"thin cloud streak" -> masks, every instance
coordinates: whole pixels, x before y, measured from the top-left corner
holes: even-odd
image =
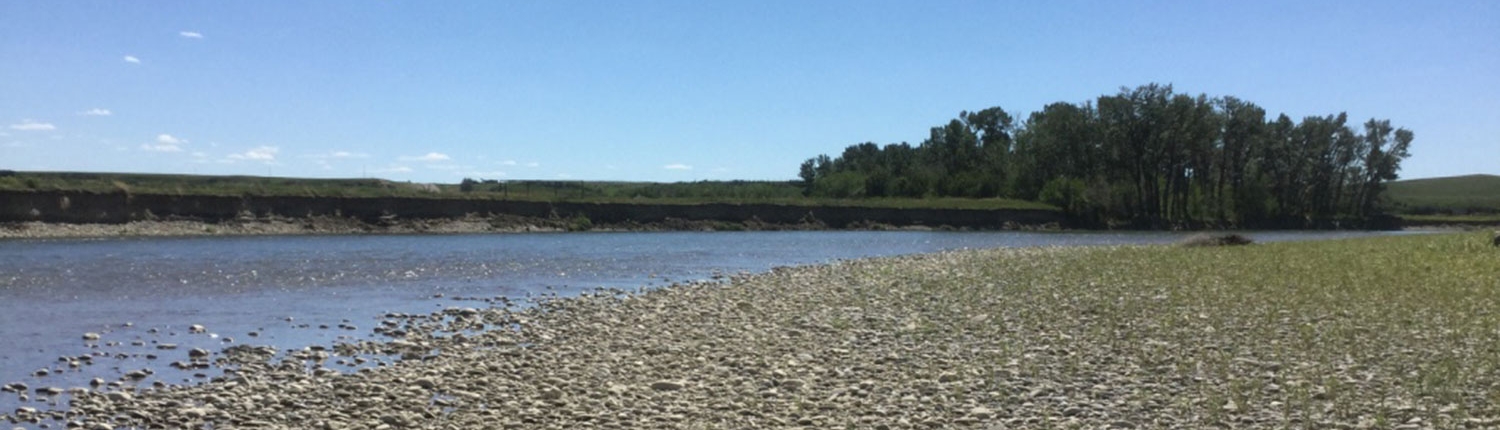
[[[20,123],[10,125],[9,128],[13,130],[24,131],[49,131],[56,130],[56,127],[50,123],[42,123],[29,120],[24,120]]]
[[[230,154],[228,158],[237,160],[258,161],[270,162],[276,160],[276,155],[279,151],[279,147],[269,146],[259,146],[242,153]]]
[[[159,134],[156,138],[157,143],[166,144],[177,145],[187,143],[186,139],[180,139],[173,136],[169,134]]]
[[[168,134],[159,134],[155,139],[154,143],[148,143],[140,145],[140,149],[149,152],[182,152],[181,145],[188,143],[187,140],[178,138]]]
[[[445,154],[436,152],[430,152],[421,156],[407,156],[399,157],[399,161],[420,161],[425,162],[446,161],[451,160],[451,157]]]

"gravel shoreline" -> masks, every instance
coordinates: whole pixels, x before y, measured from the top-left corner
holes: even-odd
[[[202,386],[131,390],[131,381],[92,388],[35,390],[38,396],[71,393],[71,407],[58,412],[21,410],[3,417],[17,423],[56,417],[77,428],[271,428],[372,429],[805,428],[929,429],[934,428],[1494,428],[1500,416],[1484,394],[1494,376],[1450,383],[1466,389],[1452,397],[1423,397],[1388,366],[1391,354],[1436,354],[1411,362],[1415,373],[1428,361],[1457,359],[1484,351],[1380,351],[1384,338],[1312,352],[1289,344],[1301,319],[1329,318],[1329,327],[1342,328],[1349,311],[1327,310],[1328,315],[1283,315],[1290,322],[1258,321],[1259,303],[1199,301],[1202,309],[1173,305],[1176,295],[1199,288],[1212,290],[1213,279],[1184,279],[1187,287],[1157,284],[1108,286],[1074,278],[1081,262],[1112,253],[1199,253],[1221,259],[1241,249],[1044,248],[967,251],[840,262],[634,292],[607,290],[572,298],[540,298],[532,307],[452,308],[429,315],[391,315],[382,326],[399,340],[338,345],[332,351],[304,350],[279,363],[252,347],[216,352],[182,352],[183,358],[241,363],[239,369]],[[339,355],[388,354],[406,358],[390,366],[353,371]]]

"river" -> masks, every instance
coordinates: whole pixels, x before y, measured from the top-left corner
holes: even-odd
[[[167,363],[187,359],[191,347],[215,351],[236,344],[272,345],[284,350],[372,336],[371,329],[387,313],[427,313],[453,306],[482,307],[488,303],[474,299],[514,298],[553,293],[568,295],[600,287],[636,289],[742,272],[760,272],[779,266],[810,264],[845,259],[971,248],[1172,243],[1189,234],[1158,232],[1098,233],[855,231],[847,232],[690,232],[368,236],[307,236],[0,240],[0,385],[21,382],[31,387],[86,387],[93,377],[113,382],[130,369],[153,369],[157,373],[142,383],[191,384],[218,373],[172,371]],[[1389,234],[1384,232],[1259,232],[1247,234],[1259,242],[1324,239]],[[9,412],[22,405],[46,409],[56,400],[32,393],[26,403],[15,393],[0,394],[0,411]],[[98,341],[84,341],[84,333],[99,333]],[[204,333],[190,333],[191,325],[202,325]],[[48,376],[34,376],[42,368]]]

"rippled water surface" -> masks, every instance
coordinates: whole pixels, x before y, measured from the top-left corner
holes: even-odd
[[[918,253],[963,248],[1076,245],[1170,243],[1187,234],[1152,233],[902,232],[753,232],[577,233],[411,236],[323,236],[0,241],[0,385],[21,381],[31,388],[86,386],[92,377],[116,381],[124,371],[147,368],[159,370],[155,378],[172,384],[200,381],[189,372],[163,371],[171,361],[187,360],[188,348],[200,347],[214,351],[235,344],[273,345],[283,349],[332,344],[342,337],[364,337],[386,312],[424,313],[452,306],[483,306],[483,302],[461,301],[471,297],[521,297],[552,292],[565,295],[598,287],[636,288],[707,278],[717,273],[758,272],[777,266],[817,263],[838,259]],[[1249,234],[1258,241],[1324,239],[1385,233],[1319,232],[1267,232]],[[15,393],[0,394],[0,411],[12,411],[20,405],[44,406],[47,399],[34,395],[24,404]],[[68,360],[93,354],[93,363],[70,367]],[[99,342],[84,342],[83,333],[100,333]],[[206,333],[188,333],[192,324],[204,325]],[[50,376],[32,375],[45,367]],[[162,344],[177,344],[177,349],[161,349]]]

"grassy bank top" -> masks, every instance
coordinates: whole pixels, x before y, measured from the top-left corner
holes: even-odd
[[[583,203],[621,203],[687,205],[708,204],[756,204],[913,209],[1027,210],[1058,210],[1053,206],[1036,202],[999,198],[871,198],[849,199],[804,197],[798,183],[791,181],[716,181],[664,183],[592,181],[469,181],[459,184],[438,184],[399,182],[380,179],[327,179],[230,176],[64,172],[0,172],[0,191],[66,191],[70,192],[229,196],[361,198],[392,197],[574,202]]]
[[[1484,213],[1500,215],[1500,176],[1492,175],[1466,175],[1459,176],[1398,181],[1390,183],[1385,195],[1393,211],[1414,214],[1465,214]]]

